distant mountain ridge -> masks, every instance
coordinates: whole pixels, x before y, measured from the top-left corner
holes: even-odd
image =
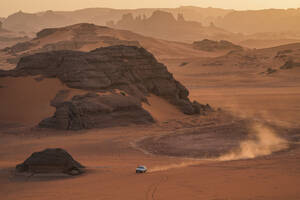
[[[240,11],[227,9],[213,8],[205,8],[190,6],[183,6],[178,8],[157,8],[123,9],[99,8],[90,8],[72,11],[48,11],[29,14],[20,11],[9,16],[6,19],[0,18],[0,21],[4,21],[4,27],[10,30],[17,31],[36,32],[45,28],[63,26],[79,23],[92,23],[100,25],[105,25],[106,22],[111,20],[116,21],[120,20],[124,14],[130,13],[135,17],[141,15],[148,17],[152,15],[154,11],[159,10],[171,13],[174,17],[181,13],[185,16],[186,20],[199,22],[206,26],[212,22],[218,26],[232,32],[248,33],[251,34],[261,32],[275,32],[298,31],[300,29],[297,23],[300,19],[300,8],[296,9],[276,9],[256,10]]]
[[[113,29],[108,27],[85,23],[82,23],[69,26],[57,28],[48,28],[38,32],[36,37],[34,39],[19,43],[10,47],[0,50],[0,69],[9,69],[14,68],[20,57],[36,53],[61,50],[90,51],[97,48],[117,45],[121,45],[143,47],[155,55],[159,59],[173,58],[190,57],[197,56],[200,51],[193,49],[192,45],[183,43],[166,41],[149,37],[134,33],[130,31]]]
[[[8,30],[4,28],[3,29],[3,24],[0,19],[0,49],[2,49],[9,46],[13,45],[18,42],[23,42],[29,39],[29,38],[25,36],[25,35],[21,33],[16,33]],[[0,62],[1,64],[1,60]]]
[[[59,15],[52,11],[48,11],[41,14],[33,14],[25,13],[21,11],[18,12],[11,15],[3,21],[3,25],[6,29],[11,30],[17,32],[25,32],[32,35],[37,32],[44,28],[62,26],[68,24],[72,24],[73,20],[65,17],[61,15]]]
[[[140,20],[149,19],[146,24],[148,23],[148,30],[143,30],[143,25],[138,27],[136,25],[130,24],[118,26],[111,26],[117,28],[123,27],[125,29],[161,39],[192,43],[193,41],[197,41],[205,39],[216,40],[225,40],[250,48],[265,48],[292,43],[300,42],[300,27],[297,25],[300,20],[300,9],[273,9],[249,11],[241,11],[213,8],[205,8],[189,6],[185,6],[177,8],[162,8],[132,9],[91,8],[72,11],[48,11],[36,13],[25,13],[21,11],[13,14],[4,19],[0,19],[3,21],[3,28],[19,34],[26,35],[33,38],[38,31],[48,28],[54,28],[72,25],[82,23],[92,23],[98,25],[106,25],[107,21],[109,26],[119,21],[123,21],[122,16],[132,16],[134,24]],[[182,23],[183,20],[176,20],[182,22],[177,24],[173,23],[175,20],[168,20],[172,23],[179,27],[181,32],[179,32],[173,28],[169,31],[165,30],[162,32],[160,28],[168,28],[163,20],[157,20],[155,28],[149,28],[153,23],[153,13],[164,12],[169,14],[166,18],[170,18],[178,19],[177,15],[189,23]],[[9,45],[6,43],[0,42],[0,49]],[[181,37],[175,36],[177,32]],[[148,22],[152,20],[152,24]]]
[[[252,34],[260,32],[291,32],[300,31],[299,20],[300,22],[300,8],[296,9],[276,9],[258,10],[240,11],[236,11],[229,13],[222,18],[219,18],[215,23],[219,26],[227,30],[234,32],[238,32],[243,33]]]
[[[209,24],[213,20],[226,15],[233,10],[229,10],[214,8],[203,8],[188,6],[176,8],[168,8],[126,9],[97,8],[90,8],[72,11],[48,11],[36,13],[27,13],[20,11],[9,16],[4,20],[4,27],[11,30],[15,31],[36,32],[46,28],[65,26],[78,23],[91,23],[99,25],[105,25],[106,22],[112,20],[120,20],[124,14],[131,13],[135,16],[142,15],[150,16],[153,12],[157,10],[161,10],[172,13],[175,17],[179,13],[183,13],[187,20],[191,20],[201,22],[205,24]]]
[[[168,40],[175,41],[179,41],[184,42],[191,43],[196,40],[203,39],[214,39],[231,38],[235,35],[223,29],[217,27],[212,23],[211,25],[207,26],[202,25],[202,23],[194,21],[190,21],[186,20],[183,14],[178,14],[176,19],[171,13],[163,11],[157,10],[149,17],[144,16],[146,15],[134,17],[131,13],[123,15],[122,19],[115,23],[110,21],[107,25],[111,26],[118,29],[123,29],[128,30],[152,37]]]

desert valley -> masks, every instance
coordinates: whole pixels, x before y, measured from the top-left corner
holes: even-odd
[[[240,10],[183,6],[176,8],[151,8],[131,9],[91,8],[72,11],[51,11],[28,13],[20,11],[0,19],[0,199],[11,200],[39,200],[140,199],[255,200],[299,200],[300,170],[300,49],[300,8],[290,9]],[[146,174],[136,174],[136,167],[142,165],[147,167]]]

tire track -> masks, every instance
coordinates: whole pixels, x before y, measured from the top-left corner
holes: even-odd
[[[147,191],[146,192],[146,200],[157,200],[156,197],[156,195],[160,185],[163,183],[167,182],[168,178],[168,176],[164,175],[166,176],[161,177],[161,178],[158,183],[155,183],[149,186]]]

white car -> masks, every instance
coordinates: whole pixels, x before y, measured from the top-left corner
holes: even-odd
[[[147,171],[147,167],[145,166],[138,166],[136,169],[136,173],[146,173]]]

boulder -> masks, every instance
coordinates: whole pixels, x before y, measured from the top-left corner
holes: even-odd
[[[300,67],[300,63],[294,62],[295,61],[291,59],[287,61],[286,61],[283,66],[280,67],[280,69],[286,70],[287,69],[291,69],[295,67]]]
[[[194,101],[192,105],[193,105],[194,108],[196,113],[199,114],[205,115],[210,112],[212,112],[215,110],[208,104],[204,105],[199,103],[196,101]]]
[[[193,44],[193,46],[194,48],[199,50],[211,52],[216,51],[228,50],[232,50],[239,51],[244,49],[241,46],[237,45],[236,45],[230,42],[225,40],[217,41],[210,40],[206,39],[205,39],[201,41],[195,41]]]
[[[54,149],[47,149],[43,151],[34,153],[27,159],[21,164],[17,165],[16,167],[16,171],[20,173],[28,172],[29,173],[63,173],[71,175],[78,175],[83,173],[84,166],[72,158],[72,156],[66,151],[62,149],[58,148]]]
[[[120,94],[108,94],[86,93],[88,94],[75,96],[69,101],[58,102],[58,98],[51,104],[56,107],[56,111],[53,117],[43,120],[38,126],[45,128],[52,128],[70,130],[75,130],[95,128],[101,128],[131,124],[145,124],[154,122],[154,120],[150,114],[142,108],[140,101],[133,97]]]

